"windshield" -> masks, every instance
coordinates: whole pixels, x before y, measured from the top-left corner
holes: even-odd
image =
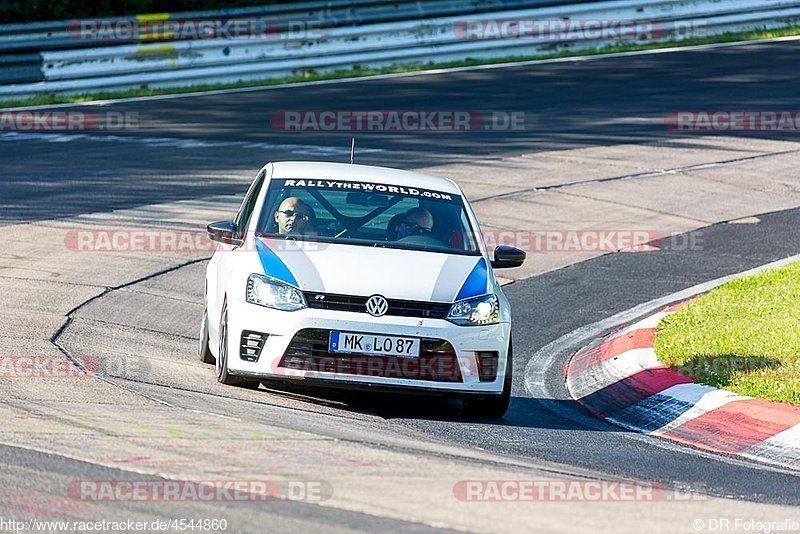
[[[271,181],[256,232],[261,236],[364,246],[406,249],[469,255],[480,255],[476,238],[465,211],[462,197],[451,193],[409,187],[393,186],[378,183],[304,179],[279,179]]]

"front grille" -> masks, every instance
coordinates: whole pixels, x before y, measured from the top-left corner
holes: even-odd
[[[240,359],[251,362],[257,362],[263,349],[268,334],[246,330],[242,332],[240,347]]]
[[[394,299],[387,299],[388,309],[385,315],[395,316],[444,319],[451,306],[450,303],[429,302]],[[366,313],[366,303],[369,297],[313,292],[304,292],[309,308],[322,309],[362,313]]]
[[[420,356],[416,358],[402,357],[361,355],[330,353],[328,349],[330,330],[322,329],[303,329],[296,334],[287,348],[278,366],[289,369],[386,378],[398,378],[442,382],[461,382],[462,378],[455,351],[451,344],[445,340],[422,338],[420,344]]]

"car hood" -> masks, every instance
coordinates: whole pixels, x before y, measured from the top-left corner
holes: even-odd
[[[484,294],[490,291],[488,265],[483,257],[374,247],[310,242],[264,238],[255,238],[255,247],[264,273],[308,291],[347,295],[369,296],[379,294],[388,298],[419,301],[450,302]]]

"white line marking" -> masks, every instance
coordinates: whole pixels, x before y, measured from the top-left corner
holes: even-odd
[[[1,132],[0,141],[42,141],[54,143],[64,143],[78,141],[113,142],[142,144],[147,146],[170,147],[183,149],[220,148],[235,147],[258,150],[287,150],[294,154],[325,156],[349,155],[351,149],[344,147],[285,144],[279,144],[260,142],[232,141],[221,141],[171,137],[146,137],[140,136],[98,135],[82,133],[53,133],[31,132]],[[383,149],[360,148],[359,153],[369,153],[384,152]]]

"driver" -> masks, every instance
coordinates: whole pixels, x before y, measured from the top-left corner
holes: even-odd
[[[283,235],[292,234],[302,234],[307,228],[309,220],[309,208],[302,200],[296,197],[288,197],[281,202],[278,210],[274,213],[275,220],[278,224],[278,233]]]
[[[409,236],[418,235],[430,234],[433,226],[433,216],[427,209],[419,207],[408,211],[403,219],[398,226],[397,231],[398,240]]]

